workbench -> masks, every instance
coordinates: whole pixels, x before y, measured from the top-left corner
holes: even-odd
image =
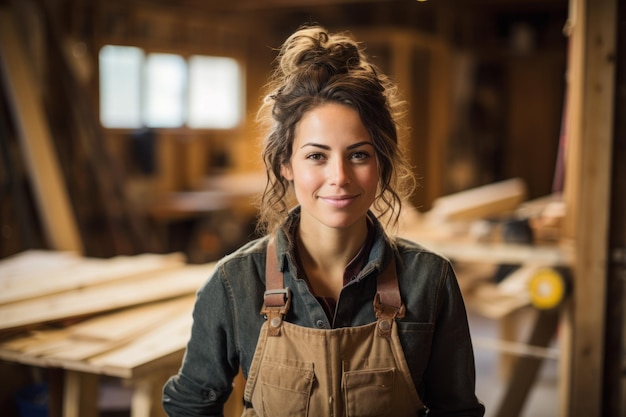
[[[83,258],[68,252],[28,251],[0,261],[0,360],[48,369],[50,377],[50,417],[98,417],[97,398],[100,377],[107,376],[121,379],[132,388],[131,416],[136,417],[163,416],[160,392],[166,379],[178,370],[190,332],[195,292],[211,274],[215,264],[187,265],[180,255],[143,255],[105,259]]]

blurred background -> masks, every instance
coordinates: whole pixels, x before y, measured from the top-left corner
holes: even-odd
[[[350,31],[364,46],[371,59],[396,82],[409,106],[404,122],[410,129],[401,139],[420,183],[410,202],[401,232],[414,240],[429,242],[456,263],[476,341],[478,393],[488,406],[488,416],[626,415],[624,388],[624,291],[626,232],[624,217],[625,156],[624,5],[613,0],[0,0],[0,158],[0,271],[8,278],[0,291],[11,291],[8,264],[26,251],[69,251],[89,259],[111,259],[122,256],[182,254],[185,265],[207,266],[256,236],[256,200],[266,185],[259,145],[262,133],[254,120],[279,46],[300,24],[319,23],[331,31]],[[118,371],[101,374],[134,381],[99,390],[89,410],[68,407],[68,394],[56,389],[51,415],[161,415],[162,411],[138,406],[137,386],[156,404],[165,373],[149,389]],[[30,324],[0,327],[0,355],[13,376],[4,378],[2,404],[9,403],[17,381],[27,381],[13,363],[48,367],[41,351],[15,356],[12,336],[53,320],[39,317]],[[543,295],[499,283],[526,263],[559,267],[556,280],[547,278],[548,307],[538,307]],[[534,370],[518,378],[513,357],[532,358],[517,367]],[[55,372],[45,378],[68,388]],[[163,369],[176,371],[170,354]],[[0,323],[14,317],[3,313],[0,299]],[[86,319],[86,310],[67,317]],[[69,368],[84,370],[84,361]],[[123,308],[145,304],[140,299]],[[482,246],[495,241],[505,247]],[[88,314],[109,313],[113,307]]]
[[[414,207],[426,212],[438,196],[513,177],[525,179],[531,199],[552,192],[564,99],[567,37],[563,33],[568,13],[567,0],[358,1],[141,1],[3,1],[10,4],[25,54],[32,65],[34,88],[39,96],[87,256],[101,256],[157,250],[184,250],[196,262],[222,255],[240,242],[213,242],[212,235],[239,241],[249,238],[250,230],[231,223],[233,197],[238,197],[236,213],[242,220],[255,221],[248,197],[263,188],[258,142],[260,136],[254,117],[276,53],[275,49],[301,24],[315,21],[334,31],[351,31],[381,69],[395,80],[410,105],[406,123],[412,129],[405,145],[422,187],[413,196]],[[45,246],[34,212],[27,233],[21,233],[22,217],[34,209],[14,131],[4,103],[5,154],[13,163],[2,170],[3,178],[20,188],[21,198],[5,194],[2,215],[4,228],[1,255],[10,255],[25,247]],[[209,211],[214,219],[226,210],[229,218],[196,223]]]

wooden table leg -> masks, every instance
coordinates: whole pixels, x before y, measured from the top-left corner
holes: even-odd
[[[63,417],[98,417],[99,412],[98,407],[98,375],[67,370],[65,373],[65,378],[63,410]]]
[[[170,374],[161,373],[159,372],[151,376],[133,381],[133,391],[131,403],[131,417],[167,417],[162,405],[162,388]]]

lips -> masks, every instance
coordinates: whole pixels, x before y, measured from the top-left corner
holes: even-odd
[[[339,196],[330,196],[320,197],[320,199],[333,206],[337,208],[342,208],[347,206],[355,200],[357,196],[355,195],[341,195]]]

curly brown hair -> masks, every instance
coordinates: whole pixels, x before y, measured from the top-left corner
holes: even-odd
[[[262,124],[267,133],[263,141],[262,154],[268,181],[259,205],[259,226],[261,231],[273,233],[285,220],[290,209],[289,183],[281,174],[281,167],[290,161],[296,126],[305,113],[323,104],[332,102],[346,105],[357,111],[373,142],[379,169],[379,188],[373,208],[379,216],[387,216],[388,224],[396,225],[403,200],[414,192],[415,182],[411,168],[400,149],[398,137],[399,122],[404,112],[404,103],[398,98],[397,87],[369,61],[362,47],[346,33],[330,34],[325,28],[315,25],[301,27],[284,42],[276,59],[277,65],[267,85],[268,92],[259,111],[257,120]]]

